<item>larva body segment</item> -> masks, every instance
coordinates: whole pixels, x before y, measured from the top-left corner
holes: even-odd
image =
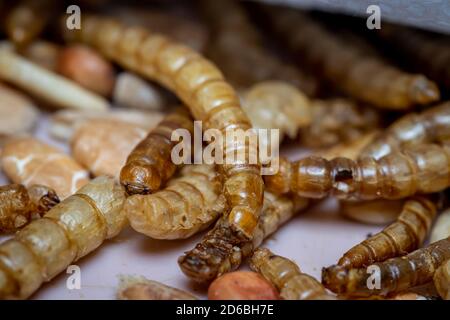
[[[272,24],[273,28],[284,38],[287,44],[295,53],[300,55],[303,61],[312,68],[320,71],[324,78],[349,95],[357,99],[374,105],[381,108],[402,110],[410,108],[416,105],[425,105],[438,100],[440,95],[436,84],[420,74],[408,74],[387,63],[376,54],[371,54],[352,42],[337,38],[320,25],[305,14],[287,9],[270,7],[264,10]],[[302,30],[302,32],[292,32],[292,30]]]
[[[132,70],[148,78],[157,81],[176,93],[183,102],[188,106],[195,119],[202,121],[205,129],[219,129],[225,137],[227,131],[231,130],[235,132],[241,129],[245,132],[251,128],[251,124],[240,106],[240,102],[233,88],[225,81],[221,72],[214,65],[190,48],[172,41],[168,38],[157,34],[153,34],[141,28],[128,28],[112,20],[104,19],[92,16],[84,16],[80,30],[68,30],[63,27],[63,32],[68,40],[77,40],[96,47],[99,51],[111,59]],[[235,143],[231,142],[222,144],[223,154],[229,163],[221,166],[221,171],[224,177],[224,193],[230,209],[229,217],[230,225],[250,239],[257,224],[263,200],[264,185],[260,173],[260,163],[250,164],[248,160],[239,161],[229,155],[239,154],[240,150],[245,149],[245,159],[257,159],[257,148],[250,148],[248,142],[241,140]]]
[[[281,157],[280,162],[280,171],[275,175],[265,177],[267,189],[278,194],[293,192],[299,196],[313,198],[322,198],[329,195],[333,195],[340,199],[352,199],[369,200],[378,198],[391,199],[401,199],[419,193],[432,193],[442,191],[450,185],[450,144],[423,144],[425,145],[412,146],[390,154],[378,160],[371,158],[363,158],[355,161],[345,158],[335,158],[331,160],[313,156],[308,157],[292,163]]]
[[[403,291],[412,287],[427,283],[432,280],[436,270],[445,261],[450,258],[450,238],[446,238],[415,251],[405,256],[390,259],[383,262],[373,264],[365,268],[353,268],[347,269],[340,266],[333,266],[328,268],[324,268],[322,272],[322,283],[329,289],[336,293],[351,296],[357,296],[384,295]],[[368,277],[376,277],[375,282]],[[375,283],[380,285],[371,285]]]
[[[388,129],[381,134],[376,139],[361,152],[361,156],[371,157],[378,159],[392,152],[397,151],[406,146],[450,140],[450,102],[444,102],[432,108],[427,109],[421,113],[410,113],[404,116],[390,125]]]
[[[417,249],[422,245],[430,229],[437,210],[436,205],[429,199],[423,196],[417,196],[407,200],[404,204],[402,211],[396,222],[391,224],[380,232],[368,238],[345,253],[338,262],[338,266],[357,268],[362,267],[391,258],[404,255]]]
[[[122,211],[125,195],[123,190],[112,178],[100,177],[95,179],[46,213],[41,219],[35,220],[22,229],[11,239],[0,244],[0,299],[23,299],[28,297],[39,288],[42,283],[51,279],[72,263],[96,249],[103,241],[116,235],[120,232],[126,223],[126,218]]]
[[[450,259],[447,259],[436,271],[433,278],[435,287],[442,299],[446,300],[450,300]]]
[[[33,214],[37,214],[41,216],[60,201],[55,191],[47,187],[40,185],[32,185],[27,190],[23,185],[15,184],[10,184],[12,185],[0,186],[0,232],[11,232],[22,227],[31,220]]]
[[[171,137],[174,130],[183,129],[188,131],[192,135],[194,130],[193,122],[187,111],[182,108],[178,108],[173,112],[167,115],[133,150],[129,155],[123,168],[120,173],[120,179],[121,183],[125,188],[128,194],[147,194],[157,190],[175,173],[176,165],[172,162],[171,155],[172,149],[179,141],[172,141]]]
[[[253,270],[260,273],[279,290],[281,298],[287,300],[333,300],[337,298],[327,293],[323,285],[311,276],[301,272],[297,264],[286,258],[274,254],[269,250],[265,248],[259,248],[255,250],[249,264]]]
[[[213,165],[187,165],[181,169],[180,176],[169,180],[166,188],[151,195],[135,195],[126,199],[124,210],[133,229],[155,239],[182,239],[187,238],[209,226],[225,210],[225,202],[222,193],[223,184]]]
[[[430,237],[429,242],[430,240],[430,243],[446,238],[450,236],[450,208],[447,208],[447,209],[440,213],[435,222],[431,231]]]
[[[210,282],[222,274],[235,270],[245,258],[249,256],[255,248],[259,247],[263,240],[276,231],[281,225],[292,217],[297,212],[304,209],[308,206],[309,202],[305,199],[290,197],[277,196],[265,191],[264,202],[261,216],[255,232],[253,240],[244,239],[231,229],[229,225],[229,221],[225,218],[219,219],[214,228],[205,235],[201,242],[196,245],[195,248],[187,252],[179,258],[178,263],[181,269],[188,277],[197,282],[206,283]]]

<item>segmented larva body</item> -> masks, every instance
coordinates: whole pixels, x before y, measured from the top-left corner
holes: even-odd
[[[421,246],[430,229],[437,210],[436,205],[429,199],[423,196],[417,196],[407,200],[404,204],[402,211],[396,222],[393,223],[378,233],[368,238],[345,253],[338,262],[338,266],[356,268],[365,266],[391,258],[404,255],[417,249]]]
[[[81,29],[71,31],[63,26],[63,31],[68,39],[82,41],[97,48],[100,52],[123,66],[136,72],[152,80],[156,80],[177,94],[190,109],[196,120],[202,121],[205,129],[219,129],[225,137],[228,130],[241,130],[246,131],[251,129],[251,124],[240,106],[240,102],[233,88],[224,80],[223,76],[216,66],[188,47],[177,43],[164,36],[150,33],[146,30],[141,28],[126,27],[112,20],[84,15],[82,21]],[[231,226],[242,233],[247,237],[251,238],[257,223],[263,200],[264,185],[261,177],[259,164],[250,164],[246,161],[240,161],[230,157],[244,149],[248,159],[258,159],[256,148],[249,148],[247,141],[225,143],[222,147],[225,159],[231,159],[228,164],[221,165],[221,172],[224,176],[224,193],[230,208],[229,218]]]
[[[450,300],[450,259],[447,259],[436,271],[433,278],[435,287],[442,299],[449,300]]]
[[[341,199],[354,199],[367,200],[379,198],[390,199],[401,199],[419,193],[432,193],[441,191],[450,186],[450,144],[425,144],[407,148],[390,154],[378,160],[371,158],[363,158],[355,161],[345,158],[336,158],[329,160],[319,157],[311,156],[292,163],[280,157],[280,169],[277,174],[270,176],[265,176],[266,188],[275,193],[280,194],[291,192],[299,196],[313,198],[322,198],[332,194]]]
[[[284,38],[291,49],[302,57],[302,61],[308,64],[311,68],[319,70],[325,78],[338,88],[359,100],[367,102],[381,108],[394,109],[407,109],[419,104],[425,105],[438,100],[440,95],[436,84],[422,75],[408,74],[387,63],[383,59],[352,43],[336,37],[319,24],[301,12],[286,9],[269,7],[265,10],[274,28]],[[302,32],[292,32],[292,30],[302,30]]]
[[[278,196],[265,191],[264,198],[264,204],[260,218],[252,241],[244,238],[230,228],[229,221],[225,218],[221,218],[216,224],[214,228],[205,235],[201,242],[196,245],[195,248],[187,252],[179,258],[178,263],[181,269],[188,277],[197,282],[209,282],[223,274],[237,269],[242,262],[246,257],[250,256],[253,250],[261,245],[262,241],[277,230],[280,226],[300,210],[305,209],[309,203],[306,199]]]
[[[95,179],[46,213],[42,218],[33,221],[20,231],[11,239],[0,244],[0,299],[23,299],[28,297],[40,287],[44,281],[48,281],[66,268],[73,262],[88,254],[102,244],[104,240],[112,237],[119,233],[126,223],[126,218],[122,211],[125,195],[120,185],[116,184],[112,178],[100,177]]]
[[[193,122],[186,110],[179,108],[167,115],[133,150],[129,155],[125,164],[120,173],[120,179],[121,183],[125,188],[128,194],[146,194],[154,192],[160,189],[161,185],[165,183],[175,172],[177,167],[171,159],[172,148],[179,142],[171,140],[172,133],[176,130],[184,129],[189,131],[192,136],[194,130]]]
[[[22,227],[31,220],[34,214],[41,216],[54,206],[60,201],[55,191],[47,187],[39,185],[31,185],[28,189],[24,186],[19,184],[12,184],[10,185],[0,186],[0,232],[12,232]]]
[[[124,210],[133,229],[155,239],[180,239],[187,238],[209,226],[225,210],[225,202],[222,194],[223,184],[213,165],[187,165],[181,169],[180,176],[169,180],[167,186],[162,190],[150,195],[135,195],[128,198],[124,206]]]
[[[450,139],[450,102],[445,102],[434,107],[427,109],[421,113],[410,113],[404,116],[389,126],[390,127],[378,137],[361,152],[361,156],[366,156],[378,159],[392,152],[397,151],[403,147],[413,145],[443,141]]]
[[[386,295],[390,293],[400,292],[409,288],[423,284],[433,280],[433,276],[437,268],[450,258],[450,237],[417,250],[405,256],[390,259],[379,263],[373,264],[365,268],[352,268],[348,269],[340,266],[333,266],[328,268],[324,268],[322,272],[322,283],[329,289],[336,293],[345,295],[354,296]]]
[[[253,270],[260,273],[279,290],[281,298],[287,300],[333,300],[337,298],[327,293],[326,289],[316,279],[309,275],[301,272],[297,264],[290,260],[281,256],[273,254],[271,251],[265,248],[259,248],[255,250],[249,264]]]

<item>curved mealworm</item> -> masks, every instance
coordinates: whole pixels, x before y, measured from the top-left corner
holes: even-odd
[[[449,300],[450,300],[450,259],[447,259],[436,271],[433,278],[435,287],[442,299]]]

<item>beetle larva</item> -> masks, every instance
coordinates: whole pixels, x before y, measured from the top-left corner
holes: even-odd
[[[251,124],[241,107],[239,100],[233,88],[225,81],[221,72],[214,65],[190,48],[175,42],[164,36],[151,33],[141,28],[128,28],[112,20],[83,15],[81,28],[77,30],[68,30],[63,26],[63,32],[68,40],[78,40],[96,47],[101,53],[124,66],[150,79],[157,81],[177,94],[190,109],[195,119],[203,121],[203,129],[218,129],[224,137],[231,131],[232,133],[247,132],[252,139],[255,133],[251,131]],[[250,164],[249,159],[258,159],[257,148],[250,147],[247,139],[237,139],[240,141],[226,142],[218,146],[226,159],[221,167],[221,172],[224,177],[224,193],[230,209],[227,215],[230,222],[231,227],[239,231],[246,237],[251,238],[257,224],[263,200],[264,185],[260,172],[260,163]],[[245,160],[241,161],[233,156],[245,152]],[[129,177],[122,176],[122,182]]]
[[[209,282],[221,275],[225,273],[236,269],[246,257],[250,255],[255,248],[259,247],[263,240],[276,231],[281,225],[292,217],[297,212],[304,209],[308,206],[309,201],[305,199],[293,197],[293,198],[277,196],[265,191],[264,198],[264,204],[258,225],[252,241],[243,238],[237,233],[232,230],[226,217],[219,219],[214,228],[205,235],[201,242],[196,245],[195,248],[187,252],[179,258],[178,263],[182,271],[190,278],[197,282]]]
[[[352,296],[386,295],[390,293],[398,292],[432,281],[436,269],[446,260],[450,258],[450,237],[417,250],[405,256],[393,258],[387,260],[383,262],[373,264],[365,268],[352,268],[348,269],[341,266],[332,266],[328,268],[324,268],[322,272],[322,283],[329,289],[336,293]]]
[[[450,236],[450,208],[448,208],[442,212],[438,217],[435,222],[431,232],[430,238],[430,242],[432,243]]]
[[[34,214],[43,215],[60,201],[55,191],[47,187],[40,185],[32,185],[27,190],[23,185],[15,184],[0,186],[0,232],[12,232],[22,227],[31,220]]]
[[[447,259],[436,271],[433,278],[435,287],[442,299],[449,300],[450,300],[450,259]]]
[[[405,146],[444,141],[450,139],[450,102],[444,102],[432,108],[427,109],[421,113],[409,113],[393,123],[386,130],[361,152],[361,156],[369,156],[378,159],[392,152],[400,149]]]
[[[46,69],[51,71],[56,72],[59,56],[62,49],[59,45],[55,43],[42,40],[35,40],[28,45],[24,48],[21,48],[20,53],[21,54],[32,62]]]
[[[209,226],[225,210],[225,202],[222,193],[223,184],[213,165],[187,165],[181,169],[180,176],[169,181],[166,188],[151,195],[134,195],[128,198],[124,206],[124,210],[133,229],[155,239],[178,239],[187,238]]]
[[[255,250],[249,264],[253,270],[259,272],[279,290],[281,298],[287,300],[333,300],[337,298],[327,293],[326,289],[322,286],[323,285],[311,276],[300,271],[300,269],[297,264],[290,260],[281,256],[273,254],[271,251],[265,248],[259,248]]]
[[[271,22],[273,27],[285,40],[289,47],[314,69],[318,69],[325,78],[338,88],[357,99],[371,104],[381,108],[404,110],[417,105],[425,105],[438,100],[440,96],[439,90],[436,84],[420,74],[410,74],[402,71],[391,65],[375,54],[371,54],[353,43],[339,38],[332,34],[318,23],[303,13],[287,9],[271,7],[264,11]],[[292,32],[292,30],[302,30],[302,32]]]
[[[362,158],[355,161],[345,158],[335,158],[329,161],[323,158],[312,156],[291,163],[284,158],[280,158],[280,168],[277,174],[270,176],[265,176],[265,180],[267,189],[278,194],[292,192],[302,197],[315,198],[322,198],[331,194],[341,199],[354,199],[367,200],[379,198],[390,199],[401,199],[419,193],[432,193],[441,191],[450,186],[450,144],[446,143],[440,145],[434,144],[428,144],[412,146],[390,154],[378,160],[371,158]]]
[[[418,249],[423,243],[430,229],[437,210],[436,205],[426,197],[421,196],[417,196],[407,200],[404,204],[402,211],[397,221],[388,226],[380,232],[366,239],[346,252],[338,261],[338,265],[346,268],[350,267],[357,268],[365,266],[394,257],[401,256]]]
[[[171,155],[172,149],[179,141],[172,141],[171,137],[174,130],[181,129],[188,130],[192,136],[194,128],[192,119],[184,108],[179,108],[167,115],[133,150],[129,155],[125,164],[120,173],[120,179],[121,183],[125,188],[128,194],[147,194],[159,190],[162,184],[168,180],[175,172],[177,166],[172,162]]]
[[[20,299],[27,298],[41,286],[43,282],[48,281],[58,274],[73,262],[88,254],[102,244],[104,240],[113,237],[119,233],[126,223],[126,218],[122,211],[125,195],[121,186],[115,183],[114,178],[100,177],[95,179],[46,213],[41,219],[35,220],[19,231],[12,239],[0,244],[0,298],[7,299],[15,298]]]

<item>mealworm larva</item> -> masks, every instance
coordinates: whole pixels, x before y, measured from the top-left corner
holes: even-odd
[[[417,249],[422,245],[430,229],[437,210],[436,205],[426,197],[421,196],[417,196],[407,200],[404,204],[402,211],[396,222],[391,224],[378,233],[366,239],[346,252],[338,261],[338,265],[347,268],[351,267],[358,268],[391,258],[404,255]]]
[[[343,200],[339,201],[339,213],[348,218],[360,222],[368,224],[383,225],[391,223],[397,219],[404,205],[404,199],[398,200],[374,199],[376,200],[361,201]]]
[[[31,137],[24,137],[22,138],[11,138],[5,144],[2,151],[1,160],[2,166],[5,173],[13,182],[23,184],[28,187],[34,184],[41,184],[55,190],[59,197],[63,199],[72,194],[78,189],[89,181],[89,173],[84,169],[72,158],[59,150]]]
[[[172,141],[171,138],[173,131],[179,129],[187,129],[192,135],[194,129],[192,120],[186,110],[182,108],[178,108],[173,112],[167,115],[133,150],[129,155],[123,168],[120,173],[120,179],[121,183],[125,188],[128,194],[147,194],[159,190],[162,184],[168,180],[175,172],[177,166],[172,162],[171,155],[172,149],[179,141]]]
[[[117,292],[117,298],[120,300],[197,300],[196,297],[189,293],[176,288],[171,287],[159,282],[147,279],[143,277],[121,276],[120,283]]]
[[[24,48],[20,48],[20,52],[23,56],[31,61],[36,64],[51,71],[56,72],[57,64],[61,50],[62,49],[58,44],[50,42],[43,40],[37,40],[32,42]]]
[[[141,28],[128,28],[112,20],[84,15],[80,30],[69,30],[62,28],[67,39],[81,41],[94,46],[102,53],[127,68],[159,82],[177,94],[180,98],[189,108],[195,119],[202,121],[204,129],[218,129],[225,137],[227,131],[240,132],[250,132],[251,124],[241,107],[239,100],[234,90],[224,79],[222,74],[214,65],[190,48],[175,42],[164,36],[151,33]],[[228,216],[231,227],[241,232],[250,239],[257,224],[263,200],[264,183],[260,174],[260,163],[250,165],[248,159],[258,159],[257,148],[251,148],[247,141],[225,142],[221,145],[224,157],[227,161],[221,167],[221,172],[224,177],[224,193],[230,209]],[[246,160],[242,161],[231,156],[238,154],[245,150]],[[122,183],[128,183],[125,176],[121,176]],[[136,188],[147,190],[149,186]],[[166,176],[168,171],[163,169]],[[253,131],[249,135],[256,135]]]
[[[446,300],[450,300],[450,259],[447,259],[436,271],[433,278],[435,287],[442,299]]]
[[[440,213],[433,226],[430,237],[430,243],[432,243],[448,237],[450,236],[450,208],[448,208],[441,213]]]
[[[393,123],[386,130],[361,152],[361,156],[369,156],[378,159],[392,152],[400,149],[405,146],[444,141],[450,139],[450,102],[444,102],[432,108],[427,109],[421,113],[409,113]]]
[[[446,260],[450,258],[450,237],[417,250],[405,256],[392,258],[383,262],[373,264],[365,268],[353,268],[347,269],[341,266],[333,266],[322,269],[322,283],[329,289],[336,293],[352,296],[386,295],[390,293],[398,292],[432,281],[436,269]]]
[[[112,178],[100,177],[95,179],[46,213],[41,219],[35,220],[19,231],[12,239],[0,244],[0,299],[23,299],[28,297],[40,287],[44,281],[48,281],[65,269],[72,263],[96,249],[106,239],[113,237],[119,233],[126,223],[126,218],[122,211],[125,195],[120,185],[116,184]]]
[[[33,214],[38,214],[40,217],[54,206],[60,201],[55,191],[47,187],[40,185],[32,185],[27,190],[23,185],[15,184],[0,186],[0,232],[12,232],[22,227],[31,220]]]
[[[79,109],[100,110],[105,110],[109,108],[109,103],[104,98],[85,89],[77,84],[22,57],[14,53],[12,49],[2,46],[0,49],[0,79],[4,80],[11,83],[27,92],[37,96],[49,103],[58,107]]]
[[[280,157],[280,168],[277,174],[270,176],[265,176],[266,188],[275,193],[280,194],[291,192],[303,197],[316,198],[322,198],[331,194],[340,199],[352,199],[369,200],[378,198],[391,199],[401,199],[419,193],[432,193],[441,191],[450,186],[450,144],[423,144],[425,145],[412,146],[390,154],[378,160],[371,158],[362,158],[355,161],[345,158],[336,158],[329,160],[314,156],[307,157],[292,163]]]
[[[300,12],[281,8],[267,7],[264,11],[272,23],[273,28],[284,38],[287,44],[293,51],[301,56],[303,62],[315,69],[319,69],[321,74],[335,86],[351,96],[381,108],[394,109],[407,109],[417,105],[425,105],[438,100],[440,96],[437,85],[422,75],[406,73],[389,64],[377,55],[360,48],[357,44],[339,38],[329,32],[323,27],[305,14]],[[302,32],[292,32],[292,30],[302,30]]]
[[[209,231],[195,248],[187,252],[179,258],[178,263],[181,269],[188,277],[197,282],[209,282],[221,275],[227,272],[235,270],[245,258],[249,256],[255,248],[259,247],[263,240],[279,229],[281,225],[292,217],[295,213],[306,208],[310,202],[307,199],[277,196],[265,191],[263,209],[252,241],[244,239],[230,228],[228,220],[224,217],[217,222],[213,229]]]
[[[273,254],[269,249],[263,248],[259,248],[255,250],[249,264],[253,270],[260,273],[279,290],[281,298],[287,300],[335,300],[336,298],[328,293],[321,283],[311,276],[300,271],[300,269],[296,263],[288,259],[278,255]]]
[[[151,195],[134,195],[126,199],[124,210],[133,229],[155,239],[180,239],[187,238],[207,227],[219,217],[226,207],[222,191],[223,186],[220,176],[212,165],[187,165],[181,169],[180,176],[169,181],[166,188]]]

